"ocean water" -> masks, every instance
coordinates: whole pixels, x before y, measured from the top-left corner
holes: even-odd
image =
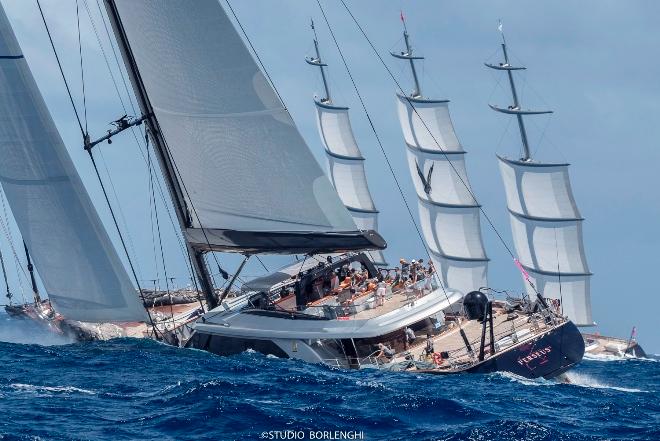
[[[639,360],[618,361],[610,359],[586,360],[569,374],[572,384],[523,380],[510,375],[460,375],[443,377],[373,371],[347,371],[249,353],[223,358],[200,351],[174,348],[150,341],[123,339],[108,342],[70,343],[28,322],[19,322],[0,316],[0,440],[108,440],[149,439],[174,440],[345,439],[391,440],[595,440],[599,439],[660,440],[660,362]]]

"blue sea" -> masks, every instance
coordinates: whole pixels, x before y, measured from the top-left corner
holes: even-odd
[[[0,440],[118,440],[145,439],[173,440],[348,439],[385,440],[660,440],[660,362],[652,360],[586,360],[569,374],[572,384],[525,380],[506,374],[462,375],[442,377],[372,371],[347,371],[249,353],[224,358],[200,351],[169,347],[155,342],[130,339],[89,343],[70,343],[30,322],[15,321],[0,314]]]

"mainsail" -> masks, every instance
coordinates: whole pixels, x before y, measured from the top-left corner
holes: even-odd
[[[435,100],[423,98],[413,60],[424,58],[412,54],[407,31],[403,31],[407,52],[391,53],[394,57],[409,61],[412,70],[415,86],[413,93],[409,96],[398,94],[398,110],[400,123],[406,143],[409,167],[418,198],[419,213],[422,232],[434,263],[443,283],[447,286],[465,293],[487,286],[487,272],[488,260],[482,242],[479,207],[472,194],[465,166],[465,153],[455,133],[448,108],[449,100]]]
[[[532,160],[522,115],[551,113],[547,111],[522,110],[519,104],[512,73],[526,68],[509,65],[506,45],[503,41],[502,46],[505,62],[497,65],[486,64],[489,68],[506,71],[513,95],[514,104],[506,109],[490,105],[497,112],[515,115],[518,120],[524,154],[519,161],[498,156],[501,173],[505,188],[514,244],[520,262],[529,274],[531,282],[544,297],[559,300],[563,312],[577,325],[587,326],[593,325],[590,298],[590,275],[583,244],[582,219],[572,193],[568,170],[569,163],[544,163]],[[533,287],[526,282],[528,292],[535,295]]]
[[[331,98],[324,69],[325,65],[321,59],[316,37],[314,41],[316,53],[316,58],[306,58],[308,64],[319,67],[321,72],[325,91],[325,98],[315,99],[318,129],[325,148],[330,179],[344,205],[351,215],[358,229],[378,231],[378,213],[368,186],[364,165],[365,160],[357,144],[352,128],[348,112],[350,108],[335,105]],[[381,250],[367,252],[376,266],[387,266],[385,258]]]
[[[137,321],[146,320],[146,313],[130,280],[106,232],[74,166],[36,84],[4,11],[0,4],[0,159],[0,181],[21,234],[33,258],[44,286],[55,309],[66,318],[88,322]]]
[[[175,194],[183,205],[184,217],[182,224],[187,241],[195,250],[279,253],[326,252],[351,249],[384,248],[384,241],[373,231],[360,232],[299,133],[289,113],[256,63],[223,9],[217,0],[138,2],[130,0],[106,0],[108,12],[128,65],[143,113],[153,115],[149,124],[152,137],[162,148],[166,157],[165,171],[179,184]]]

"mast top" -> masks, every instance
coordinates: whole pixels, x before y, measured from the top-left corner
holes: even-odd
[[[403,24],[404,30],[403,34],[406,47],[405,52],[389,52],[394,57],[400,59],[408,60],[409,61],[413,77],[414,85],[414,89],[410,96],[413,98],[421,98],[422,96],[414,60],[422,60],[425,58],[421,56],[413,56],[413,49],[410,44],[404,13],[401,10],[400,17]]]
[[[313,19],[311,21],[311,28],[313,32],[314,36],[313,42],[314,42],[316,57],[306,57],[305,61],[309,64],[320,68],[322,78],[325,92],[325,97],[320,99],[321,104],[331,104],[332,101],[327,80],[324,69],[328,65],[322,62],[318,45],[318,39]]]
[[[523,119],[523,115],[536,115],[553,113],[553,110],[522,110],[518,97],[513,76],[513,71],[524,70],[527,68],[523,66],[512,66],[509,61],[506,42],[503,30],[502,21],[499,19],[498,28],[502,38],[501,44],[504,61],[497,64],[484,63],[486,67],[496,70],[505,71],[507,74],[512,95],[513,103],[505,108],[491,104],[488,104],[490,108],[497,112],[516,116],[519,128],[521,139],[523,146],[523,154],[522,161],[531,161],[531,156],[530,149],[527,135]]]

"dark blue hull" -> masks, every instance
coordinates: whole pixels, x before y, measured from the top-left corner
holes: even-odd
[[[529,341],[503,350],[492,357],[476,365],[471,366],[461,371],[471,373],[509,372],[522,377],[531,379],[542,378],[550,379],[562,374],[574,366],[582,360],[585,348],[583,339],[577,327],[569,321]],[[450,372],[445,372],[434,370],[424,372],[439,374],[457,373],[456,371]]]

